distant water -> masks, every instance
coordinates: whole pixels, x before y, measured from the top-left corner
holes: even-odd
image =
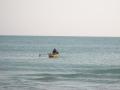
[[[0,36],[0,90],[120,90],[120,38],[116,38],[108,37],[110,38],[100,37],[47,37],[38,37],[15,36]],[[52,51],[53,48],[57,48],[59,50],[60,54],[60,58],[56,59],[49,59],[47,54]],[[39,58],[38,56],[40,52],[41,56]]]

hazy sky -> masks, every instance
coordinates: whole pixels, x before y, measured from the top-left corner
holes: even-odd
[[[74,35],[75,36],[120,36],[120,0],[0,0],[0,35],[51,35],[58,36],[56,35],[70,36]]]

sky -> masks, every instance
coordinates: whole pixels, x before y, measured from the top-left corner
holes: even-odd
[[[120,0],[0,0],[0,35],[29,35],[48,36],[115,36],[120,37]]]

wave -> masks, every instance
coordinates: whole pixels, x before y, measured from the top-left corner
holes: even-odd
[[[114,73],[115,72],[115,68],[114,70],[112,69],[110,70],[98,70],[98,71],[96,70],[91,71],[87,72],[70,73],[64,73],[66,72],[62,73],[52,73],[50,72],[46,73],[42,73],[28,74],[24,75],[28,77],[29,77],[30,80],[34,80],[47,82],[50,81],[50,82],[53,81],[53,82],[56,81],[79,81],[88,82],[103,83],[120,83],[120,73]],[[108,73],[111,71],[112,72],[113,70],[113,73]],[[101,73],[99,72],[104,72],[105,73]],[[96,72],[96,71],[98,72],[100,73],[97,73]],[[117,68],[116,70],[118,70]]]

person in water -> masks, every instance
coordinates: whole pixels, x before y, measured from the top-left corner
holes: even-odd
[[[52,52],[52,54],[59,54],[59,52],[54,48]]]

